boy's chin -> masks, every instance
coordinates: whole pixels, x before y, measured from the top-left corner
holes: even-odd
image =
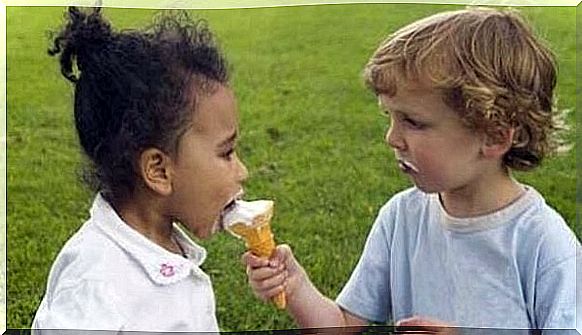
[[[428,194],[435,193],[437,193],[441,190],[436,187],[419,183],[413,183],[414,186],[421,191]]]

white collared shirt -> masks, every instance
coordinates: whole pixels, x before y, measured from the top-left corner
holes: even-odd
[[[218,332],[214,295],[210,278],[199,268],[206,256],[206,250],[197,245],[175,224],[173,234],[184,250],[187,258],[170,252],[146,238],[124,222],[102,196],[98,194],[91,209],[91,217],[61,250],[50,271],[46,291],[32,324],[32,329],[93,329],[98,330]]]

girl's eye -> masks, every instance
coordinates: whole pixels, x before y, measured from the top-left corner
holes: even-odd
[[[232,157],[235,151],[234,148],[231,148],[222,155],[224,159],[230,160]]]

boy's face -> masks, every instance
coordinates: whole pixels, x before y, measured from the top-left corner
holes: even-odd
[[[379,103],[384,111],[391,116],[390,127],[386,134],[385,140],[394,150],[400,169],[411,177],[415,185],[420,189],[428,193],[435,192],[445,192],[462,188],[473,182],[484,172],[480,152],[482,142],[481,138],[463,125],[461,120],[457,113],[443,102],[441,93],[427,86],[415,83],[409,83],[398,87],[396,95],[379,94]]]
[[[235,98],[231,89],[220,85],[216,91],[208,96],[199,97],[193,119],[193,126],[181,138],[175,163],[173,180],[172,184],[173,190],[171,202],[172,211],[178,220],[183,224],[199,238],[206,238],[210,236],[220,228],[222,212],[227,204],[237,197],[242,195],[242,184],[247,176],[247,170],[234,151],[238,135]]]

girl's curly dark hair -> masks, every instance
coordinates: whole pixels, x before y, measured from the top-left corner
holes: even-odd
[[[138,178],[135,162],[145,148],[155,147],[169,154],[175,154],[180,136],[191,126],[193,109],[198,96],[211,93],[218,84],[227,85],[229,79],[227,63],[204,20],[192,20],[184,11],[158,15],[153,25],[142,30],[115,31],[101,15],[100,7],[86,11],[71,6],[65,14],[66,24],[54,40],[52,47],[48,51],[51,56],[59,55],[62,75],[74,84],[74,115],[76,128],[83,151],[90,160],[90,168],[84,179],[108,200],[114,202],[128,200],[135,188]]]

